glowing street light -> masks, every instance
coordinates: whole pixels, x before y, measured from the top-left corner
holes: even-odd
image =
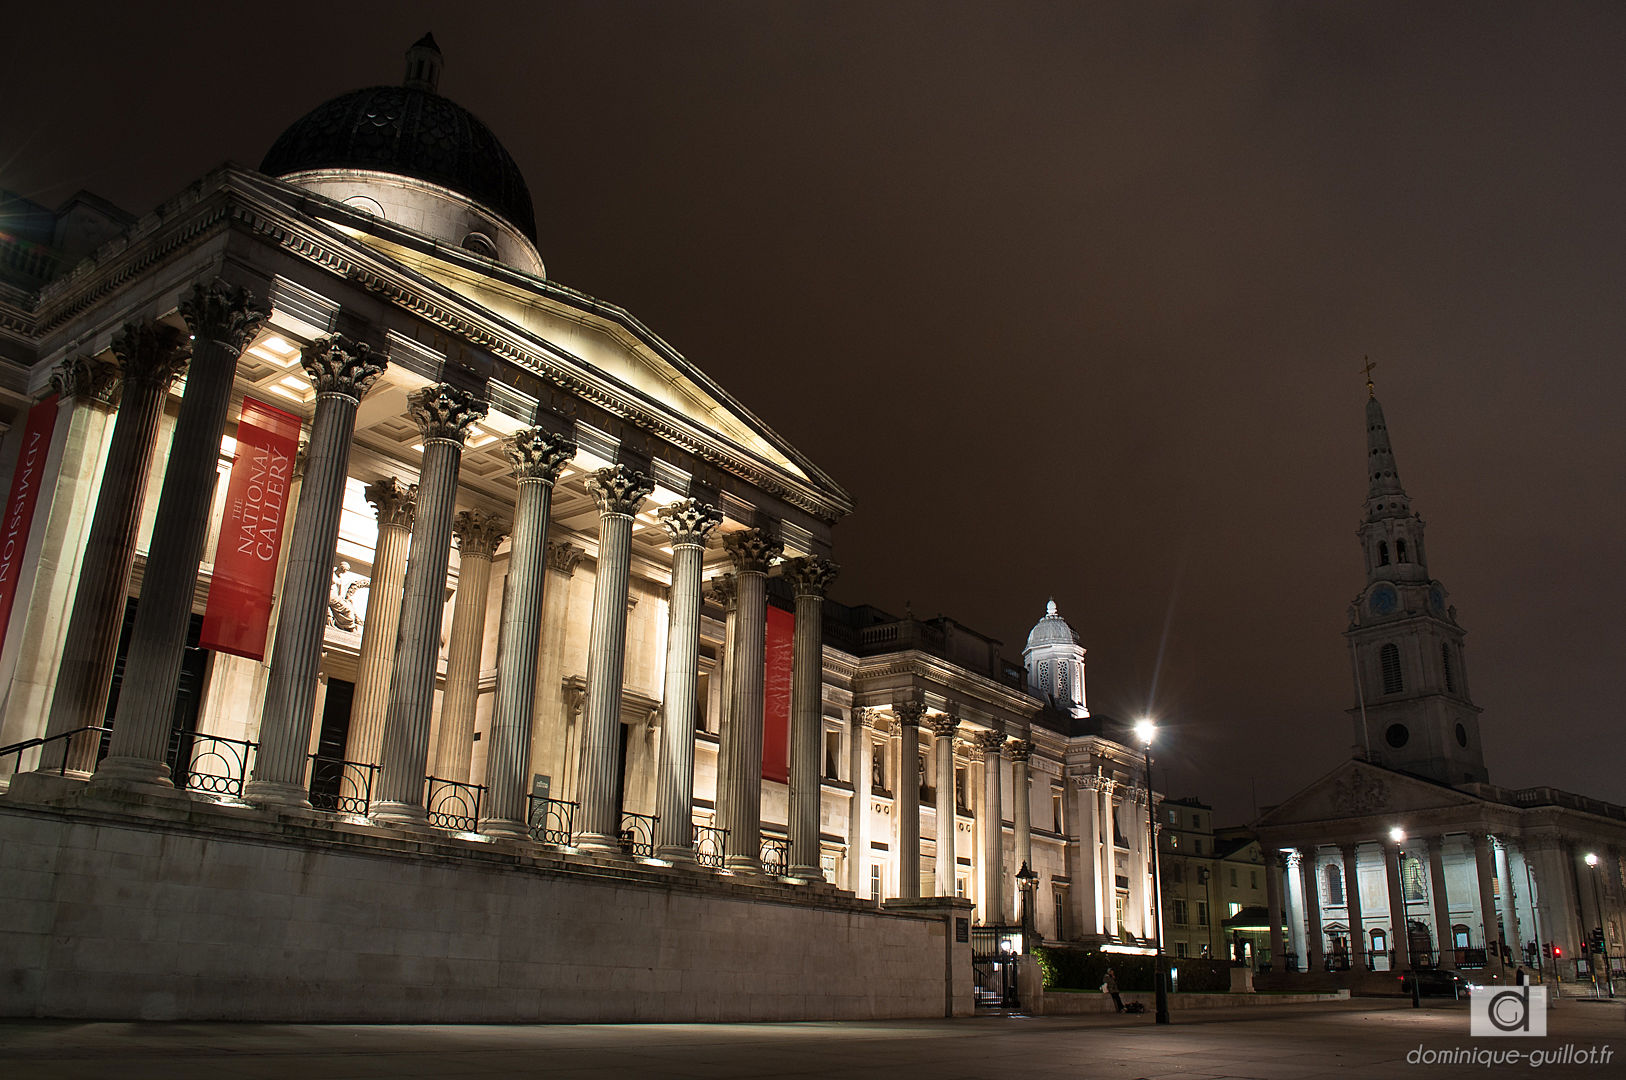
[[[1151,744],[1156,733],[1156,726],[1149,717],[1143,717],[1134,724],[1134,733],[1143,745],[1148,813],[1148,832],[1152,873],[1154,946],[1155,1023],[1170,1024],[1165,965],[1161,935],[1161,897],[1159,885],[1159,854],[1157,844],[1150,755]]]

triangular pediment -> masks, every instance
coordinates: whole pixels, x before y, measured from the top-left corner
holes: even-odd
[[[1260,830],[1303,825],[1321,825],[1371,817],[1420,818],[1456,809],[1483,806],[1483,800],[1452,788],[1357,760],[1348,760],[1259,817],[1255,827]]]

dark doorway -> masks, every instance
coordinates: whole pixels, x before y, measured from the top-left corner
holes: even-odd
[[[1432,935],[1427,925],[1419,920],[1410,920],[1407,925],[1408,937],[1408,948],[1412,965],[1416,967],[1433,967],[1434,963]]]
[[[172,772],[172,781],[177,788],[185,788],[189,777],[188,766],[192,757],[192,735],[196,732],[204,682],[208,669],[209,652],[198,645],[201,633],[202,616],[194,613],[189,620],[186,639],[171,717],[171,734],[168,746],[168,759]],[[138,601],[132,597],[127,600],[108,701],[103,723],[110,728],[115,718]],[[98,752],[98,762],[108,754],[112,733],[104,731]]]
[[[315,759],[311,772],[310,794],[313,805],[323,809],[337,809],[343,783],[345,748],[347,744],[355,685],[350,681],[328,678]]]
[[[624,812],[625,783],[628,770],[630,747],[630,726],[620,722],[619,727],[618,770],[615,783],[614,804],[617,809],[617,828],[620,829],[620,817]]]

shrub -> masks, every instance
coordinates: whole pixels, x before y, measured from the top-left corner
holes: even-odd
[[[1043,946],[1035,950],[1046,989],[1097,991],[1104,980],[1107,968],[1114,968],[1121,991],[1152,991],[1155,958],[1151,956],[1101,953],[1098,949],[1073,946]],[[1178,969],[1177,989],[1183,992],[1229,991],[1231,962],[1226,960],[1164,957],[1170,967]]]

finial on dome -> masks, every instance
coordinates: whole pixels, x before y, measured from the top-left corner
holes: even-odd
[[[1376,365],[1368,357],[1363,357],[1367,386],[1369,393],[1369,399],[1375,399],[1375,386],[1372,377],[1372,371]]]
[[[402,84],[407,88],[423,90],[433,93],[438,93],[438,80],[443,61],[443,56],[431,33],[426,33],[407,50],[405,77]]]
[[[1053,617],[1058,615],[1057,605],[1052,597],[1047,602],[1046,615]]]

